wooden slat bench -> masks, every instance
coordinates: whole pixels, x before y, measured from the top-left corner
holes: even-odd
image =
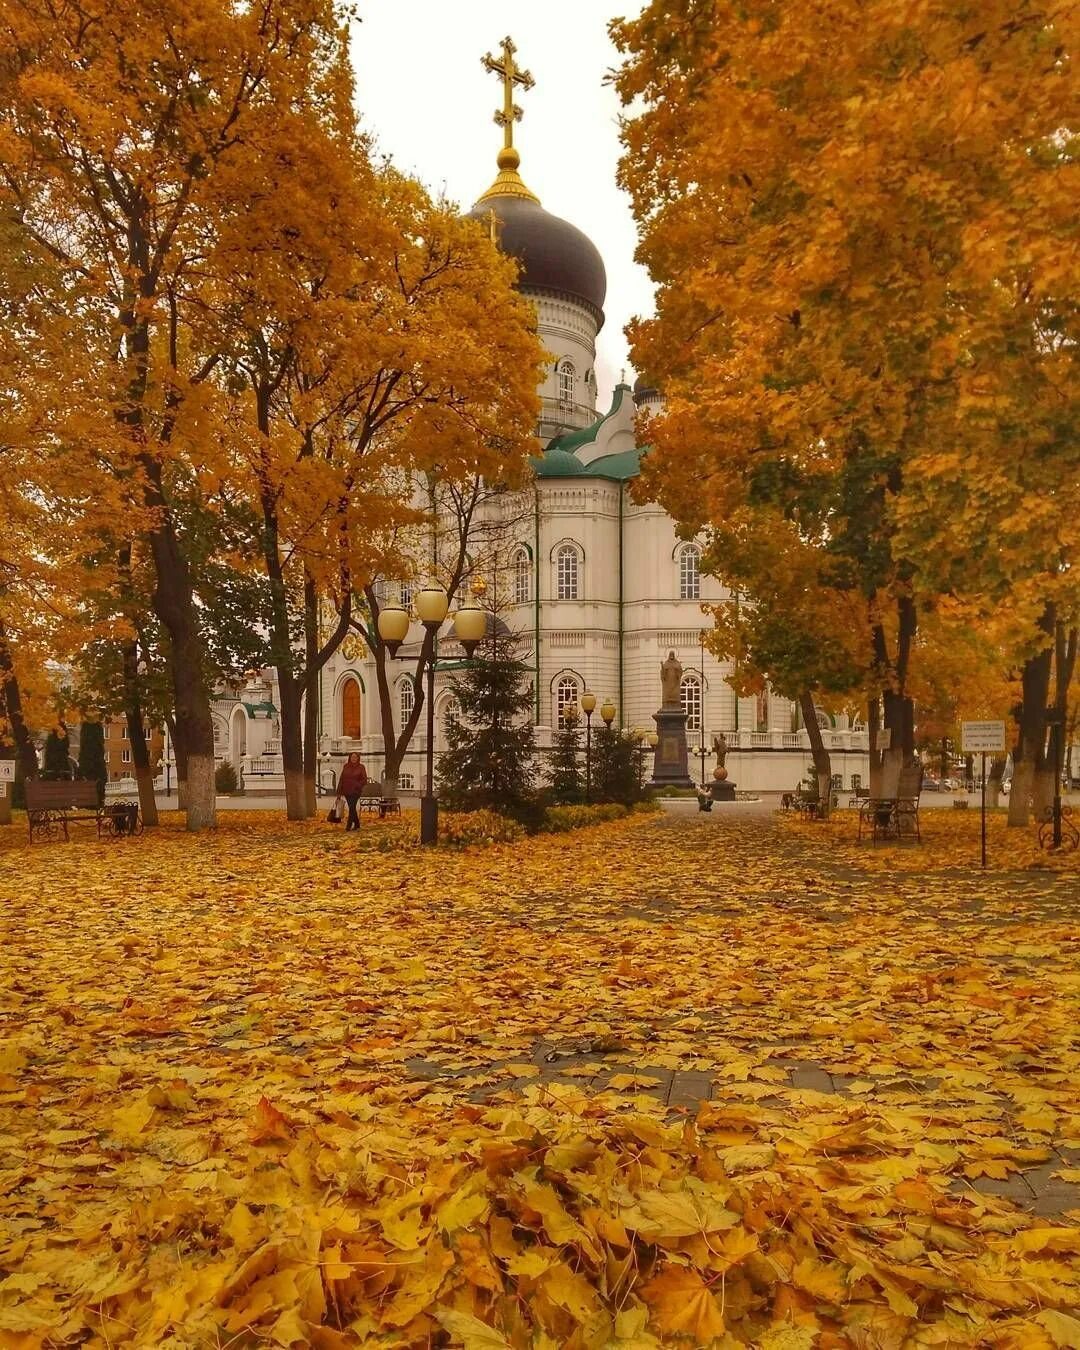
[[[77,780],[26,780],[25,787],[30,841],[59,838],[69,839],[69,825],[74,824],[95,824],[98,837],[115,838],[142,832],[138,803],[124,801],[112,801],[103,806],[99,805],[97,784],[93,781]]]

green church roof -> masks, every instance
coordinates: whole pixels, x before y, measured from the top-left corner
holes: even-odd
[[[533,459],[532,464],[538,476],[543,478],[576,476],[599,477],[622,482],[638,475],[643,449],[639,447],[613,454],[604,455],[586,464],[577,457],[578,449],[595,443],[600,429],[606,421],[616,413],[623,399],[631,393],[629,386],[621,384],[616,386],[610,410],[587,427],[564,433],[552,439],[542,456]]]
[[[558,447],[554,448],[549,447],[542,456],[531,461],[538,477],[556,477],[579,476],[587,472],[586,467],[570,452]]]
[[[644,450],[640,446],[629,450],[600,457],[583,468],[583,472],[588,475],[623,481],[637,476],[640,472],[640,462]]]

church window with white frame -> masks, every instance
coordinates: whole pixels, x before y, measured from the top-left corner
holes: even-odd
[[[413,712],[415,704],[415,686],[411,677],[406,677],[401,683],[399,689],[399,701],[400,717],[402,728],[406,725]]]
[[[563,544],[558,550],[556,557],[556,599],[561,600],[577,600],[579,596],[579,559],[577,549],[571,544]]]
[[[679,598],[683,600],[696,600],[700,598],[700,550],[696,544],[686,544],[679,550]]]
[[[574,401],[574,386],[575,368],[569,360],[563,360],[558,367],[558,398],[561,405],[572,406]]]
[[[567,708],[577,706],[579,698],[579,688],[577,680],[569,676],[564,676],[559,679],[556,685],[555,712],[555,724],[557,728],[565,725],[564,720]]]
[[[520,605],[529,603],[532,597],[532,571],[531,560],[528,550],[522,546],[515,552],[513,560],[514,592],[514,603]]]
[[[700,731],[702,727],[702,714],[703,710],[702,687],[699,678],[693,675],[686,675],[682,681],[680,691],[680,698],[682,709],[686,716],[686,731]]]

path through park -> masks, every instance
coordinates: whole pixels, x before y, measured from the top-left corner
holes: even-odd
[[[1075,869],[975,871],[949,862],[968,842],[945,812],[922,853],[856,847],[844,823],[821,830],[767,816],[653,816],[486,849],[421,851],[402,845],[401,825],[366,825],[359,837],[238,812],[214,835],[192,839],[171,825],[134,841],[6,848],[0,991],[0,1337],[4,1344],[222,1344],[242,1334],[280,1344],[380,1344],[900,1346],[914,1326],[949,1328],[950,1344],[1073,1345],[1080,1247],[1080,917]]]

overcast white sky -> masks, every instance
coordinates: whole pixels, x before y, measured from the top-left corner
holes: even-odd
[[[363,124],[398,167],[468,208],[491,183],[503,134],[491,119],[502,98],[501,82],[480,65],[485,51],[499,57],[498,43],[508,32],[518,47],[516,61],[534,75],[535,88],[515,95],[526,116],[514,129],[524,180],[548,210],[571,221],[591,237],[604,258],[608,281],[605,325],[598,339],[597,371],[603,410],[623,366],[632,382],[623,327],[631,316],[652,311],[652,287],[644,270],[633,261],[636,236],[627,198],[616,186],[618,99],[602,79],[618,59],[605,31],[609,18],[639,12],[640,0],[501,0],[360,0],[361,23],[354,30],[353,50],[359,110]]]

